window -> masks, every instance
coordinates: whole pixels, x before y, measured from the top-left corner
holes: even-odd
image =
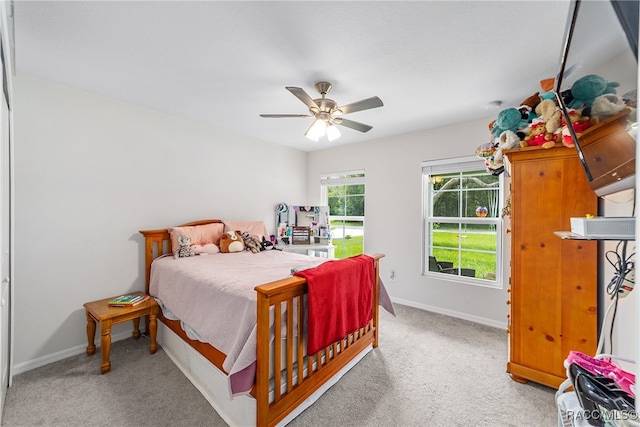
[[[458,281],[491,286],[499,286],[501,275],[501,223],[502,177],[488,174],[477,157],[463,158],[423,162],[424,241],[423,274],[454,279]]]
[[[364,170],[346,173],[326,175],[321,177],[321,188],[323,204],[329,206],[329,212],[330,230],[332,238],[332,243],[335,247],[335,258],[345,258],[364,253],[364,234],[365,178]]]

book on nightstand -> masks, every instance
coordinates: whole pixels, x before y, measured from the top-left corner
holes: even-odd
[[[136,294],[132,295],[123,295],[113,299],[109,300],[108,305],[111,307],[132,307],[137,305],[149,299],[151,297],[148,295],[143,295]]]

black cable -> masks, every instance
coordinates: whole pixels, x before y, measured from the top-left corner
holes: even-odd
[[[614,309],[611,321],[610,331],[609,335],[610,347],[610,353],[613,353],[613,337],[614,325],[618,306],[619,294],[620,293],[616,293],[615,298]]]
[[[625,276],[633,270],[634,264],[632,260],[636,253],[633,253],[628,256],[626,254],[627,241],[622,241],[618,243],[615,251],[607,251],[605,257],[609,263],[615,270],[614,274],[607,288],[607,292],[611,297],[612,300],[616,293],[620,291],[625,280]],[[615,254],[615,258],[613,261],[610,257]],[[622,254],[620,254],[620,247],[622,244]]]
[[[614,300],[614,311],[612,317],[610,328],[609,339],[612,353],[613,349],[613,333],[620,293],[624,284],[626,275],[632,271],[634,267],[632,260],[636,253],[633,253],[627,257],[626,253],[627,249],[627,241],[619,241],[615,251],[607,251],[605,257],[615,270],[614,276],[612,278],[607,287],[607,292],[612,300]],[[612,255],[615,255],[615,260],[610,259]]]
[[[612,262],[609,256],[612,252],[610,251],[607,252],[606,257],[610,264],[614,267],[615,271],[614,275],[609,284],[607,288],[607,293],[611,296],[611,300],[615,298],[614,307],[614,311],[611,319],[609,335],[610,352],[613,353],[613,335],[615,320],[617,312],[618,302],[619,298],[620,276],[620,264],[621,260],[619,255],[618,250],[620,246],[620,242],[619,242],[614,253],[616,256],[616,263]]]

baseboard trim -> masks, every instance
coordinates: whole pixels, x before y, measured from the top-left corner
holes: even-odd
[[[85,344],[76,346],[54,353],[17,364],[11,367],[11,375],[14,376],[51,363],[86,352],[87,345]],[[121,333],[111,335],[112,343],[131,337],[131,331],[126,331]],[[100,340],[97,340],[96,345],[98,349],[100,346]]]
[[[398,298],[391,298],[393,302],[399,304],[432,312],[462,319],[489,326],[503,329],[507,327],[506,322],[498,322],[494,320],[472,315],[465,313],[441,308],[441,307],[432,306]],[[70,357],[86,352],[86,345],[82,344],[57,352],[14,365],[11,369],[12,376]],[[131,337],[131,331],[124,332],[112,335],[112,342],[116,342]],[[96,344],[99,348],[100,340],[99,339]]]
[[[466,313],[445,309],[438,307],[432,306],[398,298],[391,298],[393,302],[415,308],[421,309],[427,311],[445,315],[493,327],[503,329],[507,327],[507,322],[501,322],[477,316],[470,315]]]

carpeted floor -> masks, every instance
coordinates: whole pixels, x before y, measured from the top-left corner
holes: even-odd
[[[397,318],[381,310],[380,346],[370,353],[312,406],[291,422],[289,426],[483,426],[552,427],[557,425],[557,414],[554,399],[555,390],[532,383],[519,385],[505,373],[507,358],[507,336],[503,330],[396,304]],[[227,426],[161,349],[154,356],[148,353],[147,337],[136,340],[129,339],[113,343],[111,353],[112,370],[106,375],[99,374],[100,354],[89,357],[83,354],[17,375],[8,391],[2,416],[2,426]]]

